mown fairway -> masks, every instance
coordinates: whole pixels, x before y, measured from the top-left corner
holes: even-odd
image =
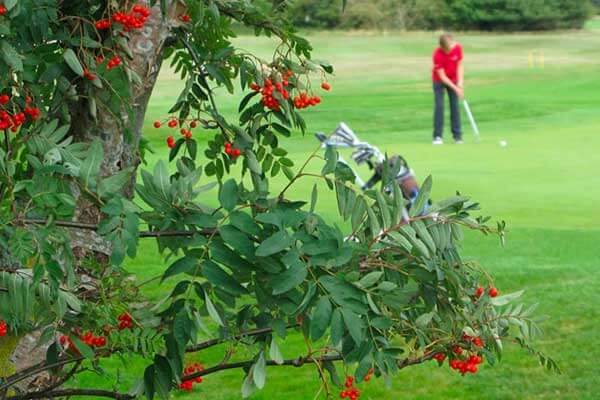
[[[401,371],[389,390],[379,379],[363,386],[365,399],[598,399],[600,344],[597,333],[600,328],[599,294],[600,282],[600,214],[597,210],[600,194],[600,26],[595,20],[586,31],[543,34],[520,34],[500,35],[478,34],[458,35],[466,54],[467,96],[480,126],[482,143],[473,143],[470,127],[465,123],[465,146],[452,145],[448,131],[446,145],[434,148],[430,145],[432,102],[430,75],[430,56],[436,36],[430,33],[387,34],[347,33],[310,34],[318,58],[329,59],[337,68],[332,93],[324,95],[323,105],[306,112],[310,132],[320,130],[328,132],[340,121],[346,121],[361,137],[389,152],[405,155],[421,179],[430,174],[434,177],[434,198],[441,198],[459,191],[481,202],[483,214],[507,221],[509,229],[507,246],[503,249],[495,238],[468,234],[463,253],[481,262],[497,279],[497,285],[503,293],[526,288],[525,302],[540,303],[539,312],[551,317],[542,324],[546,334],[536,345],[559,362],[565,374],[558,376],[542,371],[536,360],[509,343],[503,362],[494,367],[484,366],[480,374],[463,378],[446,368],[424,365]],[[314,369],[308,368],[270,368],[266,388],[252,399],[312,399],[320,386]],[[154,93],[147,120],[147,133],[157,154],[149,157],[149,164],[167,155],[164,139],[169,131],[150,128],[153,120],[164,116],[178,94],[180,80],[166,70]],[[233,371],[207,377],[192,395],[176,394],[180,399],[239,399],[243,372]],[[145,241],[138,260],[128,266],[141,280],[158,275],[166,267],[160,262],[152,241]],[[297,165],[317,146],[312,134],[297,135],[283,142]],[[145,364],[140,360],[128,361],[124,367],[115,359],[113,376],[118,368],[125,388],[140,376]],[[268,55],[272,43],[250,37],[239,37],[239,46]],[[334,198],[323,189],[320,194],[319,211],[334,218],[336,214]],[[285,355],[291,358],[304,353],[304,343],[294,335],[286,343]],[[533,50],[544,51],[546,69],[528,69],[528,53]],[[308,200],[313,181],[305,180],[294,191],[295,198]],[[195,359],[210,365],[220,360],[223,352],[198,355]],[[167,293],[167,288],[148,285],[148,295],[157,298]],[[79,382],[99,384],[107,379],[87,373]],[[233,114],[237,99],[227,99],[223,93],[222,100]],[[508,146],[500,147],[499,140],[507,140]]]

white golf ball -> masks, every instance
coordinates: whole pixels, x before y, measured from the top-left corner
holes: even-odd
[[[500,142],[500,146],[502,147],[506,147],[507,145],[507,141],[505,140],[501,140]]]

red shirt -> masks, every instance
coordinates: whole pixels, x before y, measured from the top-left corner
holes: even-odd
[[[447,76],[452,82],[457,83],[458,79],[458,63],[463,60],[463,54],[461,45],[457,43],[447,54],[443,49],[438,47],[433,54],[433,68],[432,77],[434,82],[442,82],[437,72],[439,69],[443,69]]]

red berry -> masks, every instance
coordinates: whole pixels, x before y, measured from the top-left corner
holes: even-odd
[[[483,287],[479,287],[476,289],[475,296],[478,298],[482,296],[484,292],[484,288]]]
[[[488,292],[489,296],[493,298],[498,296],[498,291],[495,287],[491,287]]]
[[[182,22],[186,23],[190,22],[190,18],[191,19],[189,15],[188,14],[184,14],[179,17]]]
[[[157,129],[161,127],[161,125],[162,125],[160,121],[155,121],[153,125],[155,129],[156,127]]]
[[[197,126],[197,121],[194,120],[190,122],[190,127],[192,128],[196,128]]]
[[[237,157],[240,156],[241,152],[239,149],[236,149],[232,150],[232,155],[233,157]]]
[[[328,82],[324,82],[321,84],[321,88],[327,91],[331,90],[331,86]]]
[[[345,386],[348,388],[352,387],[354,381],[354,377],[352,376],[347,376],[345,380]]]
[[[483,347],[483,342],[480,337],[477,337],[472,340],[472,341],[474,345],[479,347]]]
[[[0,337],[3,337],[7,335],[7,324],[4,320],[0,320]]]
[[[7,9],[4,5],[0,5],[0,16],[4,16],[7,12],[8,11]]]
[[[167,139],[167,144],[169,148],[174,148],[175,146],[175,140],[173,136],[168,136]],[[125,322],[127,321],[121,321],[121,323]],[[120,325],[121,327],[121,324]]]
[[[168,122],[168,126],[171,128],[177,127],[178,123],[176,119],[172,119]]]
[[[10,101],[10,97],[8,95],[4,94],[5,95],[0,95],[0,105],[4,105],[8,103]]]
[[[88,80],[92,81],[96,79],[96,75],[92,73],[86,68],[85,70],[84,68],[84,78],[86,78]]]
[[[458,355],[462,354],[463,350],[460,346],[456,345],[455,345],[452,350],[454,354]]]

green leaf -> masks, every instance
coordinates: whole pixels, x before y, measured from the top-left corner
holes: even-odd
[[[229,220],[231,224],[241,231],[251,235],[257,236],[262,232],[260,227],[249,214],[241,211],[233,211],[229,216]]]
[[[363,221],[365,213],[367,210],[367,206],[365,201],[362,197],[358,197],[355,203],[353,208],[351,222],[353,231],[357,230],[359,226]]]
[[[525,292],[521,290],[521,291],[516,292],[501,296],[493,298],[490,299],[490,303],[495,306],[502,306],[507,304],[515,300],[520,297]]]
[[[415,322],[416,326],[420,328],[424,328],[430,323],[432,319],[435,314],[435,312],[431,312],[420,315]]]
[[[224,183],[220,189],[219,194],[219,201],[222,207],[227,210],[232,210],[236,205],[238,201],[238,187],[234,179],[229,179]]]
[[[9,42],[4,39],[0,45],[0,50],[2,53],[2,57],[6,64],[12,68],[16,72],[23,72],[23,64],[21,58],[21,56]]]
[[[252,370],[254,383],[255,383],[257,388],[261,389],[264,387],[266,379],[266,361],[262,350],[255,364],[254,365]]]
[[[380,234],[381,230],[380,224],[378,219],[371,207],[368,207],[367,210],[370,227],[372,237],[376,237]]]
[[[252,375],[250,371],[246,376],[243,382],[242,389],[241,387],[242,398],[247,398],[251,396],[254,392],[256,388]]]
[[[95,188],[96,186],[96,180],[99,173],[102,162],[104,158],[104,152],[102,144],[99,139],[95,139],[91,144],[86,156],[80,167],[80,179],[82,180],[86,187]]]
[[[236,281],[234,277],[228,274],[215,263],[209,260],[205,260],[202,266],[202,272],[205,278],[211,283],[217,287],[220,288],[233,295],[240,295],[247,294],[247,290]]]
[[[231,225],[224,225],[219,228],[219,232],[224,242],[228,244],[233,250],[246,257],[250,258],[254,257],[255,248],[253,243],[246,234]]]
[[[372,286],[379,281],[379,279],[384,275],[383,271],[373,271],[362,277],[358,283],[358,285],[364,288],[368,288]]]
[[[263,241],[258,247],[255,252],[256,256],[265,257],[279,252],[285,249],[291,245],[294,239],[285,231],[279,231],[274,234],[268,238]]]
[[[190,273],[197,264],[197,260],[195,258],[184,256],[173,263],[169,266],[162,276],[161,281],[163,281],[172,276],[182,273]]]
[[[17,5],[18,1],[18,0],[4,0],[4,5],[9,12],[11,10]]]
[[[380,191],[376,191],[376,197],[379,209],[382,217],[383,225],[384,229],[389,228],[392,224],[391,213],[390,215],[389,207],[383,195]]]
[[[101,180],[98,186],[98,194],[102,197],[112,194],[117,194],[123,187],[126,183],[130,181],[131,176],[133,169],[131,168],[127,168],[105,179]]]
[[[430,197],[432,186],[432,178],[430,174],[425,180],[420,188],[419,193],[409,211],[409,216],[413,217],[421,214]]]
[[[345,325],[349,332],[355,344],[360,345],[364,338],[364,321],[356,314],[346,309],[342,308],[341,311]]]
[[[313,213],[314,212],[317,200],[318,193],[317,189],[317,185],[316,183],[313,187],[311,195],[311,197],[310,212]]]
[[[282,354],[276,342],[275,337],[276,336],[272,336],[270,346],[269,353],[269,357],[276,363],[280,365],[283,364],[284,359]]]
[[[219,313],[214,305],[211,300],[207,292],[204,293],[205,302],[208,313],[213,320],[215,322],[220,326],[225,326],[225,325]]]
[[[74,73],[80,76],[84,76],[84,70],[76,54],[75,53],[72,49],[68,49],[64,52],[63,57],[64,59],[67,64]]]
[[[250,150],[249,150],[245,152],[245,158],[246,164],[250,170],[251,171],[256,174],[262,174],[262,169],[254,153]]]
[[[273,294],[276,295],[280,294],[285,293],[304,282],[308,274],[307,266],[303,263],[296,263],[282,273],[278,275],[273,285]]]
[[[333,309],[330,300],[326,297],[321,297],[317,303],[314,309],[311,317],[310,328],[310,335],[313,341],[317,341],[319,339],[323,336],[329,326],[332,314]]]
[[[340,343],[343,337],[344,333],[344,325],[341,313],[337,307],[332,313],[330,334],[331,336],[331,342],[335,347]]]

